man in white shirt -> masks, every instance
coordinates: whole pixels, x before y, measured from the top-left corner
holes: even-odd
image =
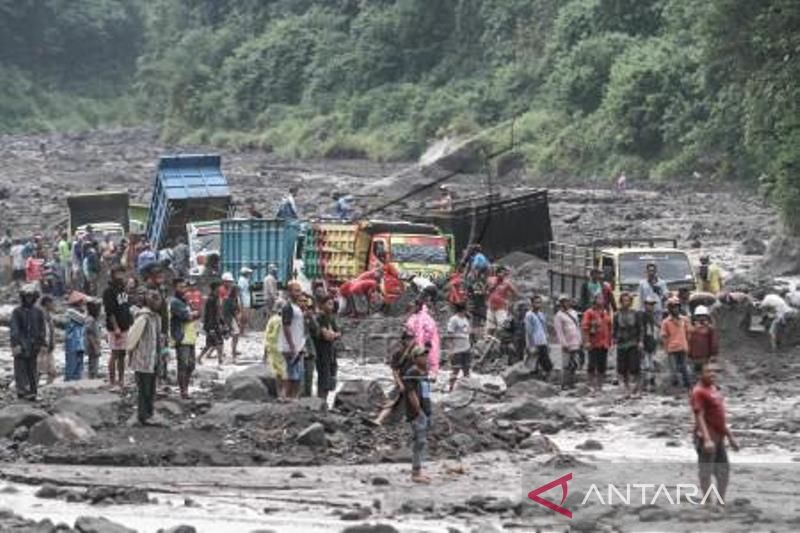
[[[302,297],[302,289],[298,281],[291,281],[287,287],[289,300],[282,310],[282,329],[278,337],[278,349],[283,355],[286,365],[286,378],[284,382],[284,398],[294,398],[298,396],[300,391],[300,386],[304,378],[304,357],[303,352],[306,342],[304,313],[300,305]]]
[[[452,369],[449,386],[449,390],[452,391],[458,378],[459,371],[460,369],[465,377],[469,377],[471,365],[471,351],[472,349],[470,337],[471,329],[471,324],[466,312],[466,305],[462,303],[454,305],[455,313],[449,320],[447,326],[447,342],[449,346],[451,354],[451,365]]]

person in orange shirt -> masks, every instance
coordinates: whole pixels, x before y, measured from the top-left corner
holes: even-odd
[[[601,391],[607,367],[608,352],[612,341],[612,320],[611,315],[606,309],[606,300],[602,294],[598,294],[594,300],[593,306],[583,314],[582,325],[584,344],[588,352],[588,366],[589,382],[593,394]]]
[[[667,304],[668,316],[661,323],[661,336],[664,349],[668,355],[672,376],[673,387],[678,387],[678,377],[680,376],[683,387],[688,391],[690,387],[690,383],[687,365],[687,355],[689,351],[689,334],[691,327],[689,319],[681,314],[681,301],[674,297],[668,300]]]

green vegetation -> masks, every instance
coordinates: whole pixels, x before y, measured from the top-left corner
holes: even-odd
[[[52,130],[144,121],[160,125],[165,139],[270,148],[290,156],[367,157],[386,160],[418,157],[432,138],[451,133],[473,133],[516,116],[517,151],[533,172],[554,175],[615,175],[623,169],[631,176],[676,180],[698,172],[707,179],[757,182],[784,207],[789,228],[800,233],[800,177],[800,84],[800,4],[795,0],[705,0],[339,0],[100,0],[23,2],[0,0],[0,111],[0,131]],[[506,139],[507,130],[492,134]]]

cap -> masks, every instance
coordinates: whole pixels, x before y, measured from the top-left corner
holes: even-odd
[[[699,317],[704,316],[709,317],[710,315],[709,310],[706,306],[700,305],[694,310],[693,315],[695,317]]]
[[[221,278],[223,282],[224,281],[228,281],[232,282],[235,280],[234,279],[233,275],[229,272],[224,272]]]
[[[20,290],[21,294],[38,294],[38,289],[36,285],[32,283],[28,283],[24,285],[23,285]]]
[[[240,273],[243,274],[249,274],[253,272],[254,271],[250,268],[246,266],[245,266],[240,269]]]
[[[569,295],[565,294],[561,294],[558,298],[558,302],[566,301],[571,299],[571,297]]]
[[[645,297],[645,303],[648,304],[657,304],[659,300],[656,296],[652,295]]]

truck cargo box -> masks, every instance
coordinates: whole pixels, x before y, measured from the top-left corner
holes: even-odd
[[[230,272],[237,278],[242,267],[250,267],[253,271],[251,280],[254,284],[262,281],[267,273],[268,265],[273,264],[278,268],[278,281],[283,284],[292,278],[295,252],[300,228],[298,221],[282,219],[229,219],[221,221],[221,259],[223,271]]]
[[[176,155],[162,157],[159,162],[148,216],[147,235],[152,245],[158,248],[173,245],[178,236],[185,236],[186,224],[195,221],[219,220],[229,217],[232,211],[231,195],[227,181],[221,170],[221,158],[217,155]]]
[[[125,191],[90,193],[71,195],[67,197],[67,204],[69,211],[69,224],[71,235],[80,227],[97,223],[116,223],[121,225],[125,232],[130,231],[129,206],[129,193]]]

